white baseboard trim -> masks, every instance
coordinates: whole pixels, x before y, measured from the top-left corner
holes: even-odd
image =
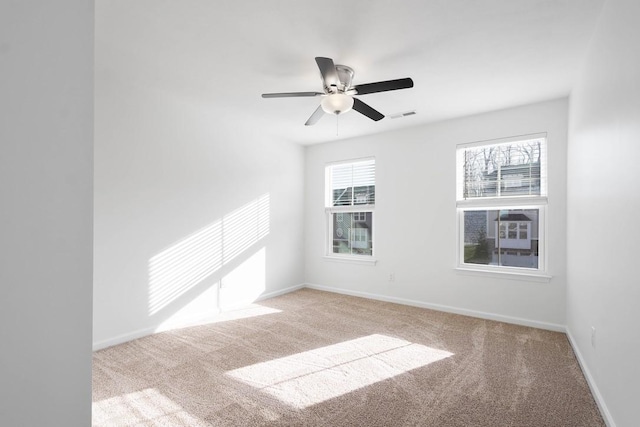
[[[531,327],[559,332],[565,332],[565,326],[563,325],[532,320],[472,310],[437,304],[423,302],[421,301],[389,296],[358,291],[346,290],[345,289],[307,283],[307,288],[331,292],[353,296],[418,307],[439,311],[497,321]]]
[[[306,284],[298,284],[300,285],[295,285],[290,287],[278,290],[260,295],[254,302],[256,302],[271,298],[289,293],[302,289],[306,287]]]
[[[301,284],[293,286],[262,294],[257,297],[256,298],[244,301],[240,301],[232,305],[221,307],[221,312],[225,312],[243,308],[250,304],[289,293],[302,289],[307,285],[304,284]]]
[[[156,327],[150,327],[119,335],[114,337],[99,341],[93,343],[93,351],[99,350],[130,341],[150,335],[154,334]]]
[[[306,284],[301,284],[262,294],[251,301],[236,305],[227,307],[222,310],[218,308],[207,314],[200,314],[191,318],[187,318],[167,327],[163,327],[159,325],[137,330],[93,343],[93,351],[99,350],[161,332],[173,329],[184,327],[202,325],[214,321],[217,315],[224,311],[230,311],[252,303],[282,295],[304,288]]]
[[[160,325],[142,329],[97,342],[93,343],[93,351],[101,350],[102,349],[158,333],[190,326],[195,326],[208,323],[214,320],[220,314],[221,310],[216,308],[209,313],[204,314],[200,313],[192,317],[181,319],[174,323],[170,323],[166,325]]]
[[[617,427],[606,404],[596,384],[594,379],[589,370],[579,349],[579,348],[568,327],[567,326],[566,332],[569,342],[577,359],[591,391],[595,401],[605,422],[608,427]]]

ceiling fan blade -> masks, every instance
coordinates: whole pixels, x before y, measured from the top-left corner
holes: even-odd
[[[412,78],[404,78],[402,79],[398,79],[378,82],[358,85],[353,88],[357,91],[358,96],[359,95],[388,91],[410,88],[414,86]]]
[[[375,121],[378,121],[385,117],[383,114],[369,106],[369,105],[363,102],[356,98],[353,98],[354,102],[353,109]]]
[[[305,126],[310,126],[316,124],[323,115],[325,114],[323,109],[321,105],[320,105],[309,118],[305,124]]]
[[[262,94],[263,99],[264,98],[273,98],[294,97],[312,97],[322,95],[324,95],[324,93],[316,92],[290,92],[288,93],[270,93]]]
[[[327,88],[331,88],[332,86],[336,86],[339,82],[338,76],[336,70],[335,64],[331,58],[321,57],[315,57],[315,60],[318,66],[324,82]]]

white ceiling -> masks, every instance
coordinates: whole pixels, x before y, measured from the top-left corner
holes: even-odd
[[[414,78],[415,88],[361,96],[362,100],[386,115],[415,110],[417,115],[374,122],[354,111],[340,117],[339,138],[358,136],[566,96],[577,76],[603,0],[341,0],[310,1],[166,0],[96,0],[96,69],[106,70],[115,77],[173,92],[211,111],[220,111],[226,126],[251,127],[260,134],[305,144],[336,140],[336,118],[325,115],[316,126],[303,126],[319,103],[319,98],[261,99],[263,92],[321,91],[321,79],[313,57],[326,56],[355,69],[354,84],[408,77]]]

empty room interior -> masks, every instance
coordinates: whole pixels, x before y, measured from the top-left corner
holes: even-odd
[[[639,426],[640,286],[633,249],[640,241],[640,183],[631,164],[640,158],[640,2],[633,0],[268,1],[37,0],[30,2],[3,1],[0,11],[2,255],[0,259],[2,290],[0,372],[0,424],[4,426],[287,426]]]

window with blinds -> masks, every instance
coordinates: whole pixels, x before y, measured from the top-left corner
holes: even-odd
[[[364,159],[361,160],[331,164],[326,167],[326,198],[325,207],[328,227],[328,239],[327,254],[333,256],[366,256],[371,257],[373,253],[373,224],[375,205],[375,159]]]
[[[547,143],[546,134],[535,135],[484,142],[458,145],[457,150],[457,198],[457,213],[459,225],[458,267],[470,267],[490,270],[503,269],[525,269],[544,272],[544,223],[547,201],[547,159]]]

